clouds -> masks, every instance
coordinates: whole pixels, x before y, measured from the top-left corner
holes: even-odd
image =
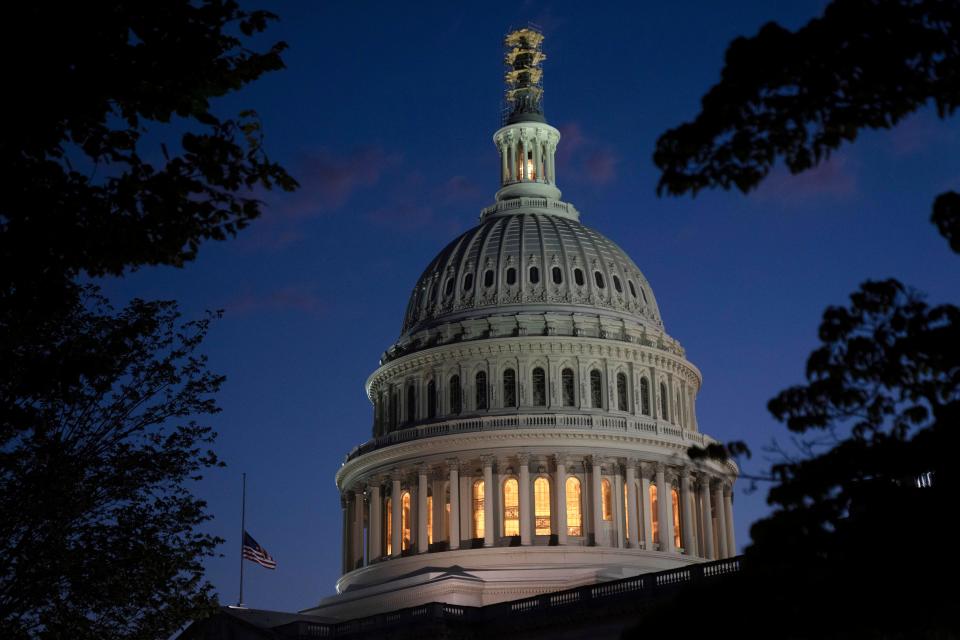
[[[857,164],[848,153],[834,156],[813,168],[798,174],[792,175],[782,167],[775,169],[752,195],[758,200],[766,202],[775,201],[785,204],[795,203],[802,204],[821,199],[843,200],[855,198],[860,190],[857,174]]]
[[[569,122],[558,127],[561,132],[561,141],[558,146],[556,159],[560,181],[567,181],[595,186],[604,186],[612,183],[617,179],[620,157],[610,145],[601,142],[585,134],[579,122]]]

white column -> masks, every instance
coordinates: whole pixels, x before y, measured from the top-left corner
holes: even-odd
[[[732,487],[727,486],[724,491],[724,512],[726,527],[726,535],[727,541],[728,557],[732,557],[737,554],[736,549],[734,533],[734,524],[732,502]]]
[[[699,479],[701,499],[703,534],[702,541],[701,539],[703,557],[709,559],[716,559],[714,551],[714,540],[712,520],[712,510],[710,484],[710,477],[702,474]]]
[[[717,514],[717,520],[716,525],[718,542],[717,557],[721,559],[728,557],[728,548],[727,539],[726,520],[724,504],[723,487],[721,481],[717,481],[713,496],[713,500]]]
[[[660,551],[673,551],[672,538],[670,534],[672,519],[672,513],[670,513],[671,497],[669,489],[667,485],[665,474],[665,465],[657,463],[656,468],[656,477],[658,516],[658,529],[660,541]]]
[[[353,533],[353,545],[352,568],[356,568],[361,565],[364,557],[363,542],[364,520],[364,493],[362,488],[354,491],[354,510]]]
[[[368,560],[372,561],[381,557],[382,553],[381,537],[382,533],[380,488],[379,481],[375,480],[369,489],[370,492],[368,522]]]
[[[501,174],[500,178],[501,184],[506,184],[509,179],[509,165],[508,158],[510,145],[508,143],[502,136],[499,144],[499,148],[501,156]]]
[[[444,519],[445,513],[445,507],[443,481],[434,477],[432,484],[432,494],[433,498],[432,507],[432,540],[435,544],[445,539]]]
[[[492,468],[493,460],[493,456],[482,456],[484,480],[484,547],[490,547],[494,545],[494,527],[493,508],[494,502],[492,498],[494,493]]]
[[[428,505],[428,487],[427,483],[428,479],[429,467],[425,466],[419,466],[418,473],[417,514],[417,549],[419,553],[425,553],[428,549],[427,515]]]
[[[531,510],[531,491],[529,469],[529,455],[525,453],[519,453],[517,457],[519,469],[518,472],[519,479],[518,483],[519,497],[519,524],[521,540],[521,545],[526,546],[531,544],[531,525],[533,517]]]
[[[350,525],[350,521],[348,517],[347,500],[347,493],[341,493],[341,510],[342,532],[342,575],[350,571],[349,562],[349,545],[350,539],[349,535]]]
[[[402,550],[402,541],[401,537],[402,529],[401,481],[400,476],[395,474],[392,479],[391,504],[392,509],[391,518],[392,521],[391,526],[391,557],[400,557]]]
[[[635,476],[636,470],[636,461],[628,459],[626,469],[627,497],[627,509],[629,532],[629,539],[631,548],[639,548],[643,546],[640,543],[640,529],[638,517],[636,480]]]
[[[644,547],[647,550],[653,550],[652,510],[650,500],[650,469],[648,465],[642,462],[640,466],[641,476],[640,497],[642,508],[642,519],[643,525]]]
[[[556,468],[555,475],[556,514],[557,532],[557,540],[559,545],[563,545],[567,544],[568,538],[568,527],[566,503],[566,459],[558,455],[555,459]]]
[[[602,529],[602,489],[601,485],[602,479],[602,459],[598,456],[593,456],[591,477],[592,481],[591,500],[591,506],[594,543],[598,546],[608,546],[601,543],[602,537],[601,533]]]
[[[613,500],[613,509],[616,526],[616,530],[617,548],[626,548],[625,540],[624,503],[624,491],[623,480],[619,463],[614,465]]]
[[[697,550],[695,536],[695,524],[691,488],[690,473],[689,469],[685,468],[681,470],[680,479],[680,493],[682,520],[681,524],[682,530],[682,542],[685,550],[685,554],[693,556],[697,555]]]
[[[449,544],[449,549],[454,550],[459,548],[461,536],[460,533],[460,510],[459,489],[460,485],[459,476],[459,462],[455,457],[447,460],[449,475],[450,511],[449,528],[450,535]]]

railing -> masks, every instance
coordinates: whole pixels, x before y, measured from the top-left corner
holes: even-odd
[[[703,563],[591,585],[480,607],[472,607],[439,603],[432,603],[368,617],[336,623],[309,623],[301,627],[301,637],[344,638],[360,633],[366,634],[388,629],[395,629],[400,625],[421,623],[427,620],[469,625],[474,628],[489,622],[502,623],[531,614],[550,616],[562,610],[566,615],[575,614],[577,610],[597,610],[598,605],[608,601],[627,600],[633,602],[671,592],[683,585],[715,580],[742,571],[742,556]]]
[[[551,427],[563,429],[582,429],[620,433],[649,434],[678,440],[686,444],[702,446],[714,440],[703,434],[683,429],[656,420],[584,414],[515,414],[498,416],[482,416],[451,420],[398,430],[371,440],[356,447],[346,455],[345,462],[378,449],[399,443],[431,437],[475,432],[536,427]]]
[[[481,217],[485,217],[496,213],[518,209],[534,208],[543,209],[552,209],[557,210],[575,217],[579,215],[577,209],[572,205],[566,202],[544,198],[528,197],[520,197],[499,201],[481,210]]]

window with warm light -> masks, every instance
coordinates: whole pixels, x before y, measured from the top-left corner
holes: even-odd
[[[411,497],[409,492],[403,492],[401,498],[401,549],[405,551],[410,548],[411,538]]]
[[[536,479],[534,485],[535,535],[551,535],[550,490],[549,482],[547,478],[541,476]]]
[[[567,530],[569,536],[575,536],[579,537],[583,535],[582,518],[582,506],[581,485],[580,481],[577,477],[569,476],[565,482],[566,494]]]
[[[649,490],[651,514],[652,534],[653,543],[660,543],[659,526],[658,506],[657,499],[657,487],[651,483]]]
[[[680,516],[679,493],[675,488],[671,489],[672,509],[673,529],[674,545],[677,550],[683,547],[681,537],[681,523]]]
[[[433,544],[433,497],[428,494],[427,501],[427,516],[426,520],[427,534],[427,540],[428,544]]]
[[[623,503],[625,527],[625,539],[630,540],[630,529],[628,493],[628,486],[624,483],[623,490]]]
[[[508,478],[503,485],[503,534],[506,536],[514,536],[519,535],[520,531],[519,526],[519,485],[517,479],[513,478]]]
[[[392,551],[392,501],[389,497],[384,500],[385,510],[385,521],[386,555],[391,555]]]
[[[613,506],[611,484],[608,479],[604,478],[601,482],[602,519],[606,521],[612,521],[613,517]]]
[[[481,538],[485,536],[485,532],[484,511],[485,507],[484,492],[484,480],[476,480],[472,486],[472,538]]]

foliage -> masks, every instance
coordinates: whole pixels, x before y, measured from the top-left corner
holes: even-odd
[[[116,314],[91,286],[80,290],[62,315],[48,318],[41,344],[19,344],[19,348],[44,352],[41,368],[6,372],[0,379],[3,414],[0,424],[0,546],[5,561],[0,572],[0,629],[4,638],[29,637],[110,638],[169,636],[190,616],[214,604],[209,585],[202,580],[202,559],[212,554],[218,539],[195,529],[208,519],[204,502],[189,494],[189,483],[199,478],[201,470],[219,464],[214,453],[206,449],[216,434],[195,420],[220,411],[212,398],[224,379],[207,371],[206,358],[196,352],[209,327],[210,318],[181,324],[174,303],[134,301]]]

